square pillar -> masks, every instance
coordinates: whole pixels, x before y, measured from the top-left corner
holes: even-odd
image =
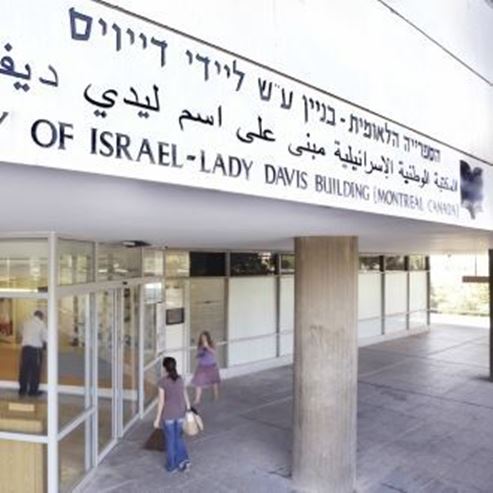
[[[295,239],[296,266],[295,277],[295,314],[293,459],[292,470],[293,482],[298,491],[314,493],[352,493],[355,487],[356,469],[357,352],[357,313],[358,243],[356,237],[308,237]]]

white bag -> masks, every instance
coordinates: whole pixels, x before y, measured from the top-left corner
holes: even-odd
[[[198,414],[190,410],[186,412],[185,417],[183,428],[184,433],[189,436],[195,436],[203,431],[204,427],[202,419]]]

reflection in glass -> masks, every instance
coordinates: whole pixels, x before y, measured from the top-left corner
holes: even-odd
[[[166,254],[166,278],[175,277],[188,277],[190,272],[190,261],[188,252],[175,252],[168,251]]]
[[[162,362],[163,361],[159,360],[155,364],[145,371],[144,376],[144,405],[145,409],[157,398],[158,394],[158,389],[157,385],[160,378],[161,378]]]
[[[143,276],[164,276],[164,253],[162,250],[152,249],[147,249],[147,248],[143,250]]]
[[[90,461],[90,457],[87,456],[89,449],[86,445],[86,439],[90,440],[91,432],[90,422],[86,421],[81,425],[65,437],[59,442],[60,480],[60,493],[70,493],[78,483],[82,480],[89,468]]]
[[[290,274],[295,272],[295,255],[293,254],[282,254],[281,257],[281,273],[286,274]]]
[[[123,384],[123,422],[124,426],[129,423],[138,412],[138,395],[139,355],[139,288],[137,287],[123,289],[123,342],[122,358]]]
[[[405,270],[405,257],[403,256],[386,256],[385,259],[385,270],[390,271],[394,271]]]
[[[98,452],[101,453],[112,440],[114,423],[112,418],[114,377],[113,366],[114,336],[115,312],[115,295],[113,291],[105,291],[97,295],[98,317],[98,365],[97,369],[98,415]]]
[[[91,406],[90,372],[90,310],[89,295],[63,297],[59,300],[58,311],[58,360],[59,422],[61,428]]]
[[[41,434],[46,432],[46,392],[39,397],[31,396],[25,396],[21,401],[35,405],[31,416],[25,414],[20,416],[8,410],[8,403],[14,403],[19,400],[19,372],[21,364],[21,357],[23,338],[23,329],[25,324],[29,324],[33,317],[35,311],[39,310],[43,313],[45,327],[47,323],[46,317],[47,307],[45,300],[27,299],[14,299],[0,298],[0,413],[3,418],[0,422],[0,429],[4,431],[17,431]],[[36,367],[30,366],[29,371],[34,370],[40,378],[40,391],[46,391],[46,383],[47,351],[42,349],[39,353],[41,365]],[[24,419],[32,421],[18,429],[15,419]]]
[[[94,254],[94,244],[90,242],[75,241],[69,240],[59,240],[58,244],[59,256],[59,284],[63,285],[78,284],[90,282],[94,280],[93,266]]]
[[[0,240],[0,289],[6,289],[28,291],[46,291],[47,287],[47,270],[48,244],[47,240],[31,240]]]
[[[126,278],[133,278],[140,277],[142,272],[141,265],[141,248],[131,248],[118,245],[100,244],[98,248],[98,280],[116,280]]]
[[[225,276],[226,270],[226,257],[225,253],[211,252],[190,252],[190,277],[209,276],[219,276],[217,277]]]
[[[196,350],[200,333],[204,331],[208,331],[216,345],[217,360],[220,367],[226,367],[226,351],[220,344],[226,340],[226,283],[225,279],[208,279],[192,279],[190,282],[190,346],[191,350],[190,359],[190,371],[194,372],[196,361]]]
[[[158,335],[164,331],[164,327],[162,314],[163,306],[163,284],[161,283],[149,283],[144,286],[144,364],[151,362],[157,354]]]
[[[267,252],[262,253],[231,253],[231,276],[250,275],[265,275],[276,274],[276,261],[277,255]]]
[[[410,255],[408,258],[408,266],[409,270],[414,270],[412,271],[421,270],[426,270],[426,256],[422,255]]]
[[[381,256],[359,256],[359,270],[363,272],[372,271],[380,271],[381,267]]]

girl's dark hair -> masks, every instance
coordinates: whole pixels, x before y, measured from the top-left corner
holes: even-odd
[[[200,335],[198,341],[198,348],[199,350],[202,346],[202,341],[203,337],[205,337],[210,348],[214,348],[214,343],[210,334],[208,331],[203,331]]]
[[[166,370],[169,377],[170,378],[174,381],[176,381],[179,377],[179,375],[176,368],[177,364],[175,359],[171,357],[165,357],[163,360],[163,366]]]

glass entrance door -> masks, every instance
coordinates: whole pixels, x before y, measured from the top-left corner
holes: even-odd
[[[96,297],[98,310],[97,357],[97,452],[100,459],[113,444],[117,437],[122,435],[124,431],[138,415],[139,411],[140,327],[140,285],[122,288],[105,290],[97,293]]]
[[[139,413],[139,350],[140,304],[140,286],[135,286],[131,287],[126,287],[120,290],[121,310],[121,323],[119,337],[119,352],[118,365],[120,376],[119,394],[122,429],[123,431]]]
[[[117,306],[115,289],[97,293],[98,320],[97,347],[97,395],[98,399],[97,406],[97,448],[98,458],[110,446],[116,437],[116,376],[115,367],[116,355],[115,346],[117,323]]]

